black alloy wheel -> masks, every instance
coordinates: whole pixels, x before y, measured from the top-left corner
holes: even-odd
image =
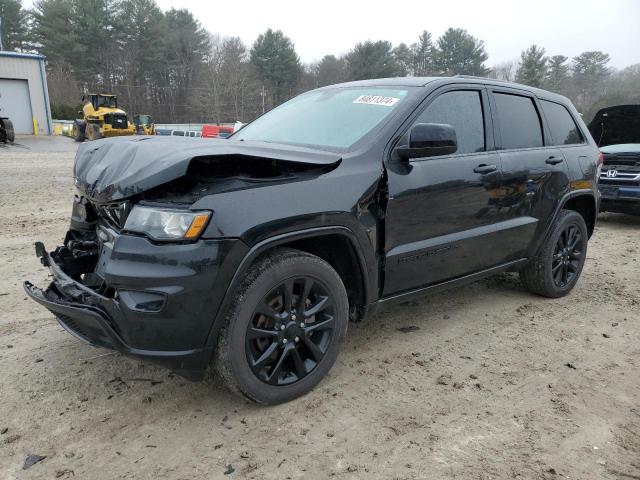
[[[245,342],[246,355],[251,369],[258,379],[270,385],[289,385],[306,377],[323,359],[332,341],[335,315],[335,305],[326,287],[317,279],[307,276],[300,276],[287,279],[272,289],[257,306],[247,330]]]
[[[572,210],[562,210],[559,214],[542,246],[538,252],[520,272],[520,277],[525,287],[533,293],[551,298],[556,298],[566,295],[574,288],[581,274],[586,257],[589,236],[585,220],[581,214]]]
[[[235,288],[232,304],[228,309],[219,334],[210,379],[216,383],[222,382],[231,390],[262,404],[278,404],[294,399],[307,393],[325,377],[335,362],[346,337],[349,317],[349,299],[341,277],[326,260],[305,252],[289,248],[278,248],[263,255],[249,268],[241,284]]]
[[[554,282],[557,287],[562,288],[570,284],[578,273],[578,271],[583,259],[584,241],[582,234],[576,225],[571,224],[563,230],[557,240],[552,263],[552,273]]]

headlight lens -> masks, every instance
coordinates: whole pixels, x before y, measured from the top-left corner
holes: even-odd
[[[132,209],[127,218],[124,229],[129,231],[143,233],[157,240],[180,240],[184,239],[191,240],[198,238],[204,229],[210,217],[211,212],[193,212],[189,211],[155,208],[136,205]]]

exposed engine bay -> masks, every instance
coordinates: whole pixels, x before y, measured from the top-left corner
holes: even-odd
[[[139,195],[142,200],[177,203],[182,204],[190,204],[205,196],[233,191],[255,188],[278,183],[283,183],[308,179],[333,170],[338,164],[323,165],[300,163],[235,155],[220,157],[205,157],[192,160],[185,175],[177,179],[149,190]]]

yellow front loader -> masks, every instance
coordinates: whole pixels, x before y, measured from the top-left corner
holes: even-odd
[[[133,121],[136,131],[138,135],[155,135],[155,125],[152,116],[147,114],[138,114],[133,116]]]
[[[75,140],[79,142],[86,140],[94,140],[107,137],[130,135],[136,135],[136,126],[129,123],[126,112],[118,107],[116,95],[98,94],[89,94],[82,100],[85,102],[82,111],[83,118],[75,120],[72,131],[72,135]]]

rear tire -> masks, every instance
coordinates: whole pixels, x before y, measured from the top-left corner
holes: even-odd
[[[557,298],[568,294],[576,284],[582,271],[587,251],[588,233],[584,218],[576,211],[562,209],[551,232],[537,255],[520,273],[521,280],[526,288],[533,293],[550,298]]]
[[[80,120],[76,120],[74,121],[73,132],[73,137],[76,142],[83,142],[85,139],[85,132],[86,124],[84,121]]]
[[[241,394],[258,403],[275,404],[286,402],[307,393],[324,377],[334,364],[345,338],[348,322],[348,302],[346,290],[339,276],[329,264],[318,257],[294,249],[278,249],[256,261],[235,294],[219,336],[218,346],[213,362],[214,372],[230,390]]]
[[[9,119],[5,119],[1,121],[3,125],[4,131],[4,138],[3,140],[7,143],[13,143],[15,140],[15,135],[14,128],[12,123]]]

